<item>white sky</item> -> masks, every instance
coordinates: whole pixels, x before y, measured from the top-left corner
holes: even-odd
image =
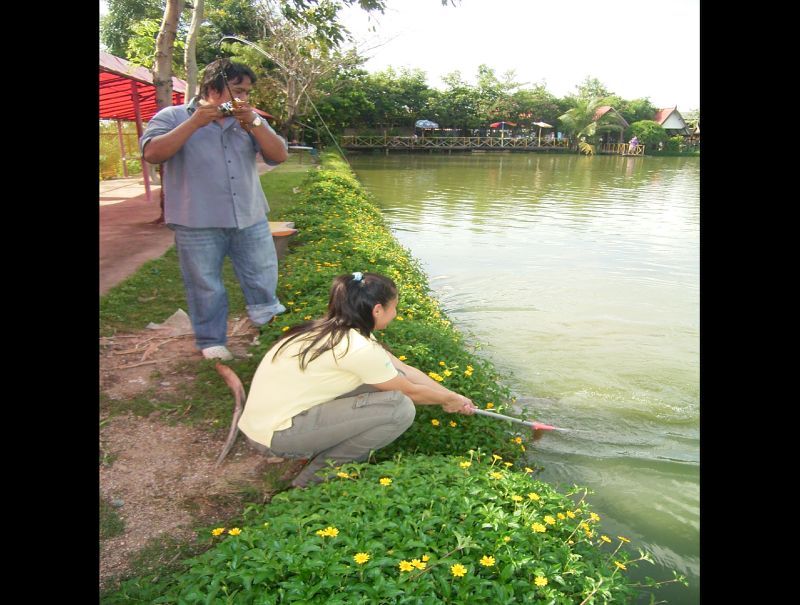
[[[598,79],[610,90],[626,99],[647,97],[658,107],[678,106],[681,112],[700,108],[700,89],[699,0],[461,0],[460,5],[442,7],[439,0],[388,0],[385,14],[370,17],[360,9],[345,9],[343,22],[366,48],[391,40],[387,43],[366,53],[371,58],[364,67],[371,72],[382,70],[389,66],[419,68],[426,72],[428,85],[442,89],[441,76],[458,69],[466,81],[474,83],[478,66],[483,63],[493,69],[499,78],[507,70],[515,70],[517,82],[535,84],[544,81],[548,91],[559,97],[575,92],[575,88],[587,75]],[[367,31],[373,25],[377,32]]]
[[[699,0],[462,0],[458,6],[441,7],[440,0],[388,0],[385,15],[369,15],[358,8],[344,9],[341,18],[363,49],[379,46],[365,53],[370,58],[365,67],[370,73],[390,67],[419,68],[426,72],[429,86],[442,88],[441,76],[458,69],[466,81],[474,83],[478,65],[485,63],[500,77],[508,70],[514,70],[518,82],[534,84],[543,82],[551,93],[560,97],[575,91],[575,86],[589,76],[599,79],[608,89],[626,99],[647,97],[658,107],[677,106],[682,113],[700,107],[700,64]],[[100,0],[100,15],[107,13],[106,2]]]

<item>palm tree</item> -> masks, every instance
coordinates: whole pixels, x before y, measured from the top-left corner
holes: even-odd
[[[598,108],[602,106],[603,99],[599,97],[591,97],[589,98],[579,98],[575,99],[576,105],[558,118],[564,130],[576,144],[579,144],[581,137],[591,137],[595,135],[598,125],[601,125],[604,119],[608,114],[606,114],[597,121],[595,121],[595,116]]]

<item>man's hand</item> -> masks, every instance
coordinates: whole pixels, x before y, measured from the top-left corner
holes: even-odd
[[[237,106],[232,111],[234,116],[239,122],[242,127],[249,130],[252,126],[252,123],[256,117],[256,115],[252,107],[244,101],[236,101]]]
[[[203,127],[209,124],[216,119],[222,117],[217,105],[211,104],[203,104],[197,106],[190,118],[189,122],[198,129]]]
[[[476,407],[470,399],[456,393],[452,393],[452,396],[447,403],[440,404],[443,410],[448,413],[458,413],[466,415],[473,415]]]

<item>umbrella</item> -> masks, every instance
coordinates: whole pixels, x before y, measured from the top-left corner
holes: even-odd
[[[501,122],[496,122],[489,125],[490,128],[497,129],[495,128],[505,129],[506,124],[512,127],[518,126],[517,125],[517,124],[512,122],[500,121]]]
[[[415,122],[415,127],[422,129],[435,129],[440,128],[438,124],[432,121],[426,119],[422,119]]]
[[[539,146],[541,146],[541,129],[544,128],[553,128],[553,126],[548,124],[544,122],[533,122],[532,125],[535,125],[539,127],[538,140],[539,138]]]

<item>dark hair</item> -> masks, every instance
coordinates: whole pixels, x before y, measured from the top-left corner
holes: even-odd
[[[256,80],[255,74],[250,68],[243,64],[239,63],[234,63],[229,59],[225,58],[213,61],[206,66],[200,88],[200,97],[207,100],[209,91],[213,89],[217,94],[221,94],[225,89],[225,77],[231,85],[239,82],[246,76],[250,78],[251,84],[255,84]]]
[[[386,305],[398,296],[396,284],[388,277],[374,273],[357,273],[337,276],[334,280],[330,292],[327,314],[322,318],[298,325],[289,330],[281,339],[282,343],[275,352],[273,360],[283,348],[296,339],[307,336],[307,344],[303,345],[298,354],[301,369],[305,369],[309,363],[327,351],[333,349],[347,336],[350,329],[355,329],[366,338],[370,337],[374,327],[373,307],[377,304]]]

